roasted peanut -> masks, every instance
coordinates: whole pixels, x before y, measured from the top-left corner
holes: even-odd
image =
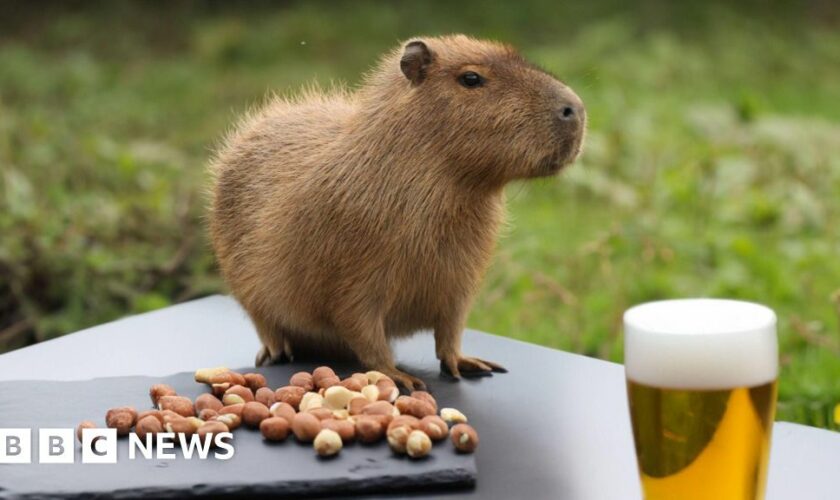
[[[369,384],[375,384],[382,378],[388,378],[383,372],[372,370],[365,373]]]
[[[378,380],[375,385],[379,392],[378,400],[383,401],[394,402],[399,395],[399,390],[394,382],[390,378],[384,377]]]
[[[308,442],[312,441],[321,429],[321,422],[316,416],[306,412],[302,412],[296,414],[292,422],[291,428],[297,439],[302,442]]]
[[[414,430],[409,435],[406,442],[406,452],[410,458],[420,458],[429,454],[432,444],[430,437],[420,430]]]
[[[467,424],[460,423],[450,428],[451,440],[458,451],[465,453],[472,453],[477,447],[479,443],[479,437],[475,430]]]
[[[336,385],[326,389],[324,395],[324,406],[332,410],[341,409],[345,409],[348,403],[354,396],[354,392],[341,385]]]
[[[271,417],[265,419],[260,422],[259,427],[261,433],[264,438],[269,441],[282,441],[286,439],[289,433],[290,425],[286,419],[281,417]]]
[[[208,421],[219,415],[218,411],[209,408],[205,408],[198,413],[198,418],[205,421]]]
[[[370,415],[395,415],[396,410],[392,404],[386,401],[377,401],[369,404],[362,408],[361,414]]]
[[[419,399],[428,403],[433,407],[435,415],[438,410],[438,406],[436,400],[429,392],[420,390],[416,390],[411,392],[410,396]]]
[[[361,391],[362,395],[370,402],[378,401],[379,397],[379,391],[376,385],[370,384],[363,387]]]
[[[384,436],[385,428],[380,421],[372,416],[361,416],[356,419],[355,426],[355,434],[361,443],[372,443],[378,441]]]
[[[233,385],[229,383],[220,383],[216,384],[211,385],[212,394],[221,399],[224,395],[224,393]]]
[[[422,418],[420,421],[419,428],[423,431],[434,441],[439,441],[443,439],[448,435],[449,431],[448,427],[445,421],[436,415],[430,415]]]
[[[278,417],[286,419],[290,425],[296,413],[294,409],[290,404],[283,402],[276,402],[271,406],[269,410],[273,418],[274,417]]]
[[[315,385],[312,374],[302,371],[294,374],[290,377],[289,385],[303,388],[306,391],[310,391],[314,389]]]
[[[275,391],[275,401],[288,403],[290,405],[297,411],[299,407],[302,398],[306,392],[306,388],[295,386],[290,385],[290,386],[281,387]]]
[[[96,428],[96,424],[89,420],[85,420],[78,425],[76,429],[76,436],[79,442],[82,443],[82,435],[84,429],[92,429]]]
[[[218,398],[213,395],[208,393],[205,393],[198,396],[195,401],[194,406],[196,412],[199,413],[205,409],[209,409],[214,410],[218,412],[224,405]]]
[[[201,442],[206,442],[209,438],[211,445],[215,445],[213,438],[214,435],[231,431],[223,422],[216,420],[212,421],[208,421],[204,423],[198,428],[196,432]]]
[[[433,406],[426,401],[416,398],[408,396],[399,396],[395,402],[395,406],[400,413],[414,416],[420,418],[430,415],[435,415],[435,410]]]
[[[458,410],[453,408],[443,408],[440,412],[441,418],[449,425],[461,423],[465,423],[468,421],[466,416]]]
[[[326,419],[321,422],[322,429],[330,429],[338,433],[344,443],[352,442],[355,438],[355,427],[353,423],[347,420],[330,419]]]
[[[255,400],[261,403],[267,407],[271,407],[276,401],[275,396],[275,392],[271,389],[267,387],[260,387],[255,392]]]
[[[231,394],[225,393],[222,398],[223,405],[230,405],[243,404],[247,401],[238,394]]]
[[[221,415],[226,414],[234,414],[238,417],[242,418],[242,412],[244,407],[244,403],[237,403],[239,404],[227,405],[217,412]]]
[[[336,377],[337,375],[331,367],[325,366],[319,366],[313,370],[312,375],[313,381],[316,387],[320,387],[319,382],[321,379],[331,377]]]
[[[195,410],[192,402],[189,398],[180,396],[164,396],[159,399],[158,406],[158,410],[170,410],[184,417],[195,416]]]
[[[332,410],[333,418],[340,420],[345,420],[349,419],[350,415],[349,416],[349,411],[345,409],[340,409],[336,410]]]
[[[136,422],[137,414],[136,410],[132,407],[126,406],[109,409],[106,415],[106,423],[107,427],[117,429],[117,435],[122,436],[127,435]]]
[[[318,379],[317,386],[321,389],[327,389],[334,386],[340,385],[340,378],[336,376],[329,376]]]
[[[203,383],[207,384],[216,375],[231,371],[228,368],[219,366],[221,367],[207,368],[203,368],[196,371],[194,376],[196,382]]]
[[[252,428],[258,428],[261,421],[268,418],[271,416],[268,408],[261,403],[252,400],[251,402],[245,403],[242,412],[242,420],[245,425]]]
[[[179,417],[166,419],[164,426],[164,429],[168,432],[179,434],[190,435],[194,434],[204,422],[195,417],[185,417],[177,416]]]
[[[150,434],[153,435],[162,432],[164,427],[161,422],[155,415],[148,414],[138,420],[135,427],[135,432],[140,439],[144,442],[146,441],[146,436]]]
[[[322,429],[316,436],[313,442],[313,446],[318,455],[324,457],[336,455],[341,450],[343,445],[341,437],[336,431],[329,429]]]
[[[349,390],[349,391],[356,392],[361,391],[362,387],[367,384],[361,383],[357,378],[349,377],[340,381],[339,385]],[[365,378],[365,382],[367,381]]]
[[[315,408],[319,408],[323,406],[323,396],[317,393],[311,392],[307,392],[301,400],[299,407],[299,412],[304,412]]]
[[[243,377],[245,381],[245,385],[252,390],[252,392],[256,393],[258,389],[262,388],[267,386],[267,381],[265,377],[261,374],[257,373],[245,373]]]
[[[387,440],[390,447],[395,453],[399,453],[401,454],[406,452],[406,446],[408,438],[412,430],[410,426],[403,424],[404,425],[391,426],[390,425],[386,433]]]
[[[409,415],[399,415],[394,417],[388,425],[388,428],[397,426],[401,425],[405,425],[409,426],[412,430],[416,430],[420,429],[420,420],[413,416]]]
[[[319,420],[323,420],[330,419],[334,417],[332,410],[324,407],[318,407],[307,410],[307,412],[316,416]]]
[[[137,422],[138,422],[147,416],[152,416],[158,419],[162,426],[163,422],[164,424],[163,412],[159,410],[144,410],[146,411],[139,412],[137,416]]]
[[[157,406],[160,398],[164,396],[171,396],[178,395],[174,388],[166,384],[156,384],[152,385],[149,391],[150,398],[154,406]]]
[[[221,414],[214,418],[214,420],[225,424],[227,428],[231,431],[235,430],[237,428],[241,425],[241,418],[239,414],[233,413],[229,413],[227,414]]]
[[[356,415],[361,414],[363,408],[371,403],[367,398],[363,397],[355,397],[349,401],[347,407],[350,415]]]
[[[239,402],[249,402],[254,401],[254,395],[251,390],[244,386],[240,385],[233,385],[226,391],[222,401],[225,405],[232,404],[236,404]],[[235,395],[240,397],[243,401],[232,402],[228,402],[224,399],[229,397],[231,395]]]

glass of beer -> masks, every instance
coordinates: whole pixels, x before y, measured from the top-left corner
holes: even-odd
[[[629,402],[638,465],[644,499],[711,499],[744,500],[763,499],[777,391],[778,357],[775,313],[767,307],[749,302],[717,299],[682,299],[647,303],[629,309],[624,316],[625,342],[625,364]]]

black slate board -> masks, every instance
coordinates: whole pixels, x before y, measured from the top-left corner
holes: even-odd
[[[74,428],[80,421],[89,419],[103,426],[106,409],[129,404],[140,410],[151,408],[147,389],[154,383],[169,383],[182,395],[194,398],[208,388],[194,382],[192,373],[182,373],[163,378],[137,377],[104,378],[77,382],[25,381],[0,383],[0,428],[32,428],[32,464],[0,464],[0,498],[96,498],[144,498],[207,496],[330,496],[366,492],[467,488],[475,484],[477,471],[473,455],[456,454],[448,441],[437,444],[428,458],[416,461],[392,454],[384,441],[373,445],[349,444],[336,458],[322,459],[316,456],[311,446],[298,443],[291,436],[285,443],[265,443],[259,432],[242,427],[234,432],[235,456],[228,460],[184,459],[176,445],[177,460],[137,459],[129,461],[127,439],[119,440],[117,464],[82,464],[80,449],[77,444],[75,464],[38,464],[38,428]],[[296,363],[257,369],[245,368],[240,372],[257,371],[264,374],[273,388],[285,385],[293,372],[313,369],[311,364]],[[430,388],[442,406],[457,406],[457,402],[446,398],[457,394],[456,385],[440,381]],[[341,376],[355,371],[349,366],[334,365]]]

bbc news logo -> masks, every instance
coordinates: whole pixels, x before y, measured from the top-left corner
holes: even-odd
[[[138,458],[166,460],[177,459],[175,448],[179,446],[184,459],[198,458],[202,460],[211,457],[220,460],[227,460],[233,457],[235,451],[231,443],[232,435],[229,431],[212,435],[212,439],[201,439],[197,434],[189,435],[170,433],[147,434],[144,441],[134,433],[128,434],[128,460],[134,460]],[[38,463],[47,464],[70,464],[75,462],[77,453],[75,442],[75,430],[62,428],[44,428],[38,430]],[[117,429],[82,429],[81,462],[87,464],[111,464],[117,462]],[[0,429],[0,464],[25,464],[32,463],[32,430],[25,428]]]

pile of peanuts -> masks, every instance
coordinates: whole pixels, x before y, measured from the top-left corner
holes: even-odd
[[[330,367],[320,366],[311,373],[302,371],[292,375],[288,385],[272,391],[263,375],[256,373],[241,374],[224,367],[202,369],[195,371],[195,381],[209,385],[213,392],[201,394],[193,401],[177,394],[173,388],[165,384],[156,384],[150,388],[150,397],[156,409],[139,412],[128,406],[109,409],[106,415],[106,425],[117,430],[119,436],[127,435],[133,427],[139,438],[145,440],[147,435],[165,432],[188,435],[197,434],[200,440],[211,439],[214,434],[233,431],[242,425],[259,430],[267,441],[283,441],[292,433],[299,442],[311,443],[319,456],[336,456],[346,443],[354,441],[369,444],[385,439],[395,453],[419,459],[430,453],[433,442],[443,441],[448,435],[457,452],[472,453],[478,445],[478,436],[463,413],[453,408],[442,408],[438,414],[438,405],[433,396],[426,391],[413,391],[409,396],[401,395],[394,381],[379,371],[354,373],[342,381]],[[81,441],[82,429],[96,427],[92,421],[84,421],[77,427],[77,437]]]

